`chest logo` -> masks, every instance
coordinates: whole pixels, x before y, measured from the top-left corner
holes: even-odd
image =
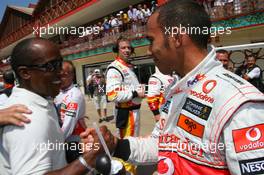
[[[178,120],[177,126],[178,126],[187,132],[195,136],[202,138],[204,131],[204,127],[205,129],[204,125],[201,124],[186,116],[182,114],[180,114],[180,116]]]
[[[211,112],[212,108],[199,102],[194,100],[190,98],[187,98],[183,106],[183,109],[200,118],[204,120],[208,120],[209,116]]]

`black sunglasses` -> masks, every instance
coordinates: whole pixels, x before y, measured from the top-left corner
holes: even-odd
[[[62,69],[62,60],[61,60],[55,59],[57,60],[53,60],[44,64],[32,65],[22,65],[27,67],[29,68],[33,68],[38,69],[49,72],[53,72],[53,71]]]

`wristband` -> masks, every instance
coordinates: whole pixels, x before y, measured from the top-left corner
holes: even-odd
[[[81,155],[78,159],[82,165],[86,167],[86,169],[92,172],[93,170],[93,168],[87,164],[86,160],[85,160]]]

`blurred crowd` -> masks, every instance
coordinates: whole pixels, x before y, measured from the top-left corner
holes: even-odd
[[[131,5],[127,8],[109,15],[97,20],[89,25],[84,25],[84,27],[92,28],[97,30],[91,33],[85,32],[82,37],[75,35],[63,36],[63,38],[60,46],[62,50],[62,54],[65,55],[93,49],[114,43],[114,42],[120,35],[125,36],[129,38],[134,38],[143,37],[145,33],[145,25],[147,21],[149,16],[154,12],[158,5],[156,1],[151,1],[151,3],[138,4],[133,6]],[[203,6],[206,11],[210,16],[212,20],[221,19],[241,14],[259,10],[264,8],[264,4],[262,0],[197,0],[200,5]]]

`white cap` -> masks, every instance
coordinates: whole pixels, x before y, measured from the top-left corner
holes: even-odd
[[[121,14],[124,12],[122,11],[118,12]]]

